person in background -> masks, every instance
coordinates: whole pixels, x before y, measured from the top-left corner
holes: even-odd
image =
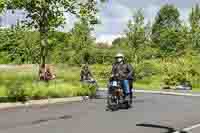
[[[82,82],[87,81],[91,81],[93,78],[93,76],[89,68],[88,64],[85,64],[82,68],[80,75],[80,78],[82,79],[80,79]]]
[[[47,81],[55,79],[56,75],[55,77],[55,73],[54,75],[50,68],[50,66],[43,64],[40,66],[39,75],[40,80]]]

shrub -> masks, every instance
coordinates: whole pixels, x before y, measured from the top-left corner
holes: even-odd
[[[73,96],[73,90],[74,86],[70,84],[67,84],[61,83],[57,85],[56,86],[52,85],[48,87],[48,91],[47,95],[52,98],[58,98],[69,97]]]
[[[24,103],[25,102],[28,100],[27,97],[26,91],[21,81],[17,81],[15,82],[10,84],[7,89],[7,95],[11,102],[14,102],[19,101]]]
[[[194,82],[199,80],[198,78],[200,75],[200,73],[195,64],[192,60],[188,61],[188,60],[184,58],[182,59],[176,60],[173,62],[169,63],[165,63],[165,65],[163,69],[163,75],[164,73],[163,80],[164,84],[168,85],[172,85],[172,86],[187,82],[194,83]]]
[[[144,78],[150,77],[154,75],[159,73],[159,69],[155,66],[156,65],[148,61],[144,62],[143,62],[137,65],[136,64],[135,76],[136,80],[142,80]]]

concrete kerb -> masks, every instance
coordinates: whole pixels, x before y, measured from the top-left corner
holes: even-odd
[[[32,100],[25,103],[24,104],[19,102],[15,103],[0,103],[0,110],[3,109],[13,108],[20,107],[24,107],[37,105],[41,106],[39,105],[46,105],[59,103],[70,102],[77,102],[85,100],[85,98],[83,97],[72,97],[70,98],[59,98],[53,99],[37,100]]]

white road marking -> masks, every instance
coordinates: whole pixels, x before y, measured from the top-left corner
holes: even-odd
[[[172,92],[158,91],[153,91],[139,90],[135,90],[135,92],[144,93],[158,94],[169,95],[182,96],[189,96],[196,97],[200,97],[200,94],[184,93],[180,93]]]
[[[199,128],[200,127],[200,123],[195,125],[194,125],[187,128],[182,129],[182,131],[188,132],[196,128]],[[173,132],[176,133],[181,133],[181,131],[175,131],[177,132]]]
[[[174,92],[160,91],[155,91],[141,90],[133,90],[133,94],[134,92],[141,93],[156,94],[164,95],[168,95],[181,96],[185,96],[196,97],[200,97],[200,94],[194,94],[186,92],[184,93]],[[100,90],[104,90],[107,91],[107,89],[105,88],[100,88]]]

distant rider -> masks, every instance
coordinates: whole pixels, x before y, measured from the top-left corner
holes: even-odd
[[[80,80],[83,82],[95,82],[93,80],[93,76],[89,68],[88,64],[85,64],[82,68],[80,75],[81,80],[80,78]]]
[[[56,75],[54,74],[53,73],[50,69],[50,66],[43,64],[42,64],[39,69],[39,76],[40,80],[46,81],[49,82],[47,81],[52,80],[56,78]]]

